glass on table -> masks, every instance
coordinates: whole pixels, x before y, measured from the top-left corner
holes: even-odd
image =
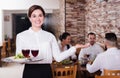
[[[71,60],[73,61],[74,63],[78,60],[74,58],[74,59]]]
[[[84,58],[87,58],[85,59],[90,60],[90,55],[91,54],[88,53],[84,54]]]
[[[84,55],[88,58],[90,57],[90,54],[89,55],[88,53]]]

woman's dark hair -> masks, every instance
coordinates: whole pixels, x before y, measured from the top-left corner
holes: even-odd
[[[71,35],[67,32],[64,32],[63,34],[59,36],[60,41],[63,41],[61,40],[68,38],[66,37]]]
[[[38,9],[42,11],[44,18],[45,16],[45,12],[43,8],[40,6],[38,5],[34,5],[30,7],[28,11],[28,17],[31,17],[31,15],[33,11]]]

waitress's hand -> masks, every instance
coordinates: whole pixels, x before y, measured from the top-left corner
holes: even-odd
[[[84,45],[82,44],[76,44],[75,47],[76,49],[81,48],[85,48],[90,46],[90,44],[88,43]]]

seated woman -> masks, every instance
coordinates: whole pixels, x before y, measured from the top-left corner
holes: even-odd
[[[61,51],[62,52],[70,48],[72,45],[70,44],[71,40],[71,36],[68,32],[64,32],[64,34],[63,32],[61,36],[60,34],[59,41],[60,39],[59,43],[58,41],[59,47]],[[69,60],[76,60],[77,58],[75,54],[71,56],[65,59]]]

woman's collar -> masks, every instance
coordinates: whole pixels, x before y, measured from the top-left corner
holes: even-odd
[[[39,33],[43,31],[41,28],[39,31],[34,31],[31,26],[29,29],[30,32],[35,33]]]

